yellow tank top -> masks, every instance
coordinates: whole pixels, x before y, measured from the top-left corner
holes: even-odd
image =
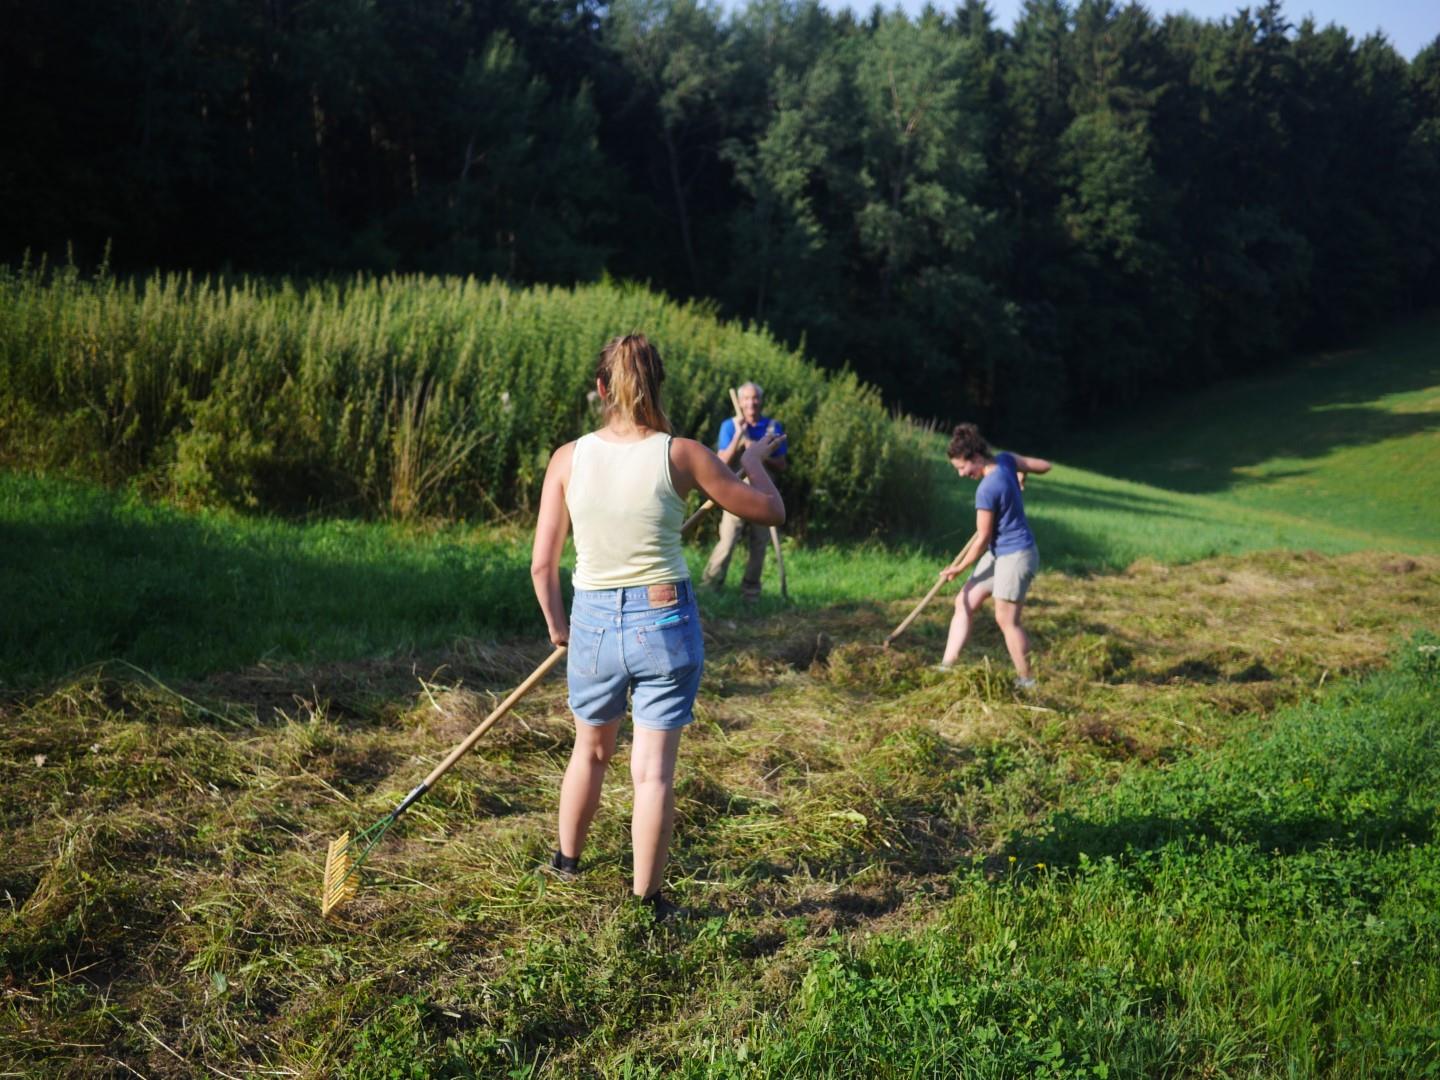
[[[670,468],[670,436],[659,432],[639,442],[609,443],[592,432],[576,441],[566,496],[577,556],[573,581],[575,589],[594,590],[668,583],[690,578],[679,534],[685,507],[674,486]]]

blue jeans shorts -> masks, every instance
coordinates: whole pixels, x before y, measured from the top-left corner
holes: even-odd
[[[572,605],[567,670],[570,707],[580,721],[599,727],[622,717],[628,695],[632,698],[635,726],[660,731],[679,729],[691,722],[704,660],[704,645],[694,593],[689,580],[665,585],[576,591]]]

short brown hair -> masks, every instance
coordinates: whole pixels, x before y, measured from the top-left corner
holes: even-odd
[[[948,446],[947,455],[950,459],[968,460],[972,455],[990,459],[992,453],[989,445],[974,423],[964,423],[955,427]]]

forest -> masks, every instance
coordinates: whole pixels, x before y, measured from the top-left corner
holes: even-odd
[[[1102,0],[1030,0],[1008,32],[979,0],[912,16],[878,7],[863,17],[793,0],[757,0],[731,11],[689,0],[294,0],[124,3],[83,0],[62,5],[6,3],[0,51],[0,261],[138,272],[160,269],[321,279],[396,271],[498,278],[513,286],[632,280],[769,331],[831,369],[850,368],[894,406],[925,419],[976,418],[1002,438],[1083,425],[1147,399],[1260,368],[1293,349],[1343,345],[1377,323],[1440,300],[1440,38],[1408,62],[1383,38],[1291,18],[1274,2],[1210,22]]]

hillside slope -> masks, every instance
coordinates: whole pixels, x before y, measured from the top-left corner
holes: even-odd
[[[1300,357],[1262,377],[1235,380],[1158,405],[1133,421],[1093,431],[1075,447],[1070,459],[1088,469],[1170,492],[1208,496],[1219,518],[1224,508],[1238,510],[1257,526],[1276,529],[1276,546],[1345,546],[1364,546],[1419,553],[1440,551],[1440,340],[1440,315],[1433,314],[1394,328],[1353,349]]]

